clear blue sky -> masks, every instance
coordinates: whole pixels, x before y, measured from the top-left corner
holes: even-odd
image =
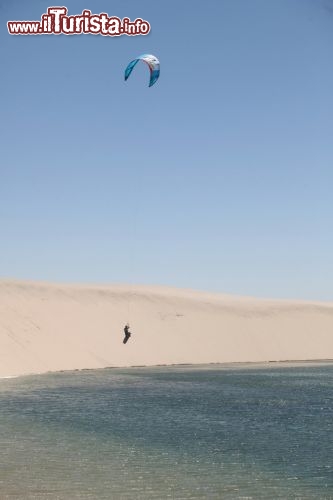
[[[9,36],[6,21],[39,19],[52,1],[0,1],[1,120],[0,151],[0,277],[75,282],[160,284],[255,296],[333,300],[333,7],[329,0],[284,0],[138,1],[70,0],[64,2],[73,16],[85,9],[133,19],[140,17],[152,23],[149,36],[112,38],[99,36]],[[122,75],[128,62],[143,52],[155,54],[161,61],[161,79],[150,89],[145,64],[137,66],[126,84]]]

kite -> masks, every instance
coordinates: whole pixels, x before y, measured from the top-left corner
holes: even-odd
[[[158,59],[154,55],[148,54],[143,54],[129,63],[125,71],[125,81],[128,79],[132,71],[137,63],[141,60],[145,62],[149,66],[150,72],[150,77],[149,88],[158,80],[160,73],[160,64]]]

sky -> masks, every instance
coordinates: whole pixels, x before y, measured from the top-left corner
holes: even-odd
[[[0,0],[0,112],[0,277],[63,282],[155,284],[261,297],[333,300],[333,3],[329,0],[271,0],[151,1],[66,0],[69,15],[78,15],[85,9],[112,16],[147,19],[152,28],[148,36],[110,37],[88,35],[10,36],[6,24],[8,20],[38,20],[51,4],[43,0]],[[161,77],[153,87],[148,88],[149,74],[146,65],[138,63],[129,80],[124,82],[124,69],[131,60],[144,52],[156,55],[161,63]]]

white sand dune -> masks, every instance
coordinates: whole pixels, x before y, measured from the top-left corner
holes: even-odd
[[[193,363],[244,362],[333,359],[333,303],[267,300],[227,296],[187,290],[142,286],[87,286],[24,282],[1,280],[0,285],[0,377],[60,370],[122,366]],[[124,324],[129,320],[133,334],[127,345],[122,344]]]

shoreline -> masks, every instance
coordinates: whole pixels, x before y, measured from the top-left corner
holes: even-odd
[[[82,372],[91,372],[111,370],[153,369],[160,368],[193,368],[202,369],[206,367],[209,369],[218,366],[224,369],[239,367],[240,369],[267,367],[273,365],[277,368],[291,367],[304,366],[333,365],[333,359],[313,359],[309,360],[293,360],[271,361],[226,362],[198,363],[161,364],[151,365],[112,366],[109,366],[97,368],[80,368],[61,370],[42,372],[29,373],[18,375],[0,376],[0,381],[20,378],[49,375],[66,374]]]

